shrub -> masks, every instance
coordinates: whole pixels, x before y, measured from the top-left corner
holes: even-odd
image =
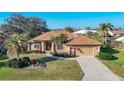
[[[51,52],[51,53],[53,56],[64,57],[71,57],[68,53],[64,52],[60,53]]]
[[[98,56],[100,59],[105,60],[112,60],[116,58],[111,54],[100,52]]]
[[[9,61],[5,63],[6,68],[7,67],[11,67],[11,62]]]
[[[30,58],[28,57],[22,57],[22,61],[29,63],[30,63]]]
[[[45,51],[42,51],[42,52],[38,50],[33,50],[25,52],[28,54],[33,53],[45,53]]]
[[[3,60],[8,58],[7,55],[0,54],[0,60]]]
[[[119,51],[115,49],[108,47],[102,47],[101,46],[100,51],[104,53],[114,54],[119,53]]]
[[[30,59],[27,57],[22,57],[24,58],[20,59],[15,58],[11,60],[9,60],[6,64],[7,67],[20,68],[21,68],[25,67],[29,65]]]
[[[14,68],[19,68],[20,67],[19,64],[19,60],[17,58],[13,58],[15,59],[10,60],[10,66]]]

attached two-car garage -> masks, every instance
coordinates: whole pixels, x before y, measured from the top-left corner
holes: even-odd
[[[99,50],[100,47],[96,46],[73,46],[76,50],[76,55],[78,56],[82,55],[87,56],[94,56],[98,54]]]
[[[70,54],[73,54],[77,56],[83,55],[86,56],[96,56],[100,50],[101,43],[92,39],[89,38],[85,36],[80,35],[82,36],[78,36],[67,44],[69,47],[70,45],[71,50],[70,48]]]
[[[79,47],[81,48],[76,48],[77,52],[76,51],[76,55],[81,55],[90,56],[94,55],[93,51],[94,53],[93,48],[89,47],[81,47],[83,48]]]

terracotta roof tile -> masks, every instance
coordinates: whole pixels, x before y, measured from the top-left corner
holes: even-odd
[[[116,30],[112,31],[113,34],[118,35],[124,35],[124,30]]]
[[[47,32],[36,37],[28,41],[29,42],[34,42],[36,40],[43,41],[47,41],[52,39],[50,38],[57,36],[61,34],[67,35],[69,39],[72,39],[76,36],[74,34],[63,30],[58,30],[60,31],[53,31]]]
[[[69,45],[101,45],[101,43],[97,41],[94,40],[82,35],[78,36],[66,44]]]

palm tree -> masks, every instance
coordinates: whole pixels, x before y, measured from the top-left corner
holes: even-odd
[[[62,34],[60,34],[60,35],[52,38],[52,42],[54,43],[54,52],[57,53],[56,47],[58,47],[60,45],[65,43],[68,39],[68,37],[66,35]]]
[[[114,27],[111,23],[101,23],[103,24],[99,24],[99,30],[102,31],[101,34],[103,37],[103,42],[106,46],[107,44],[107,36],[108,30],[113,30],[113,26]]]
[[[27,38],[27,34],[23,34],[19,35],[17,34],[13,34],[7,38],[5,42],[5,46],[7,49],[7,54],[10,59],[13,58],[17,57],[19,59],[20,58],[20,54],[23,53],[24,48],[26,45]]]

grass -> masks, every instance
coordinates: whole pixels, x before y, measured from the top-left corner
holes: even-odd
[[[112,72],[113,72],[119,76],[124,78],[124,66],[123,68],[124,62],[124,51],[119,49],[110,49],[114,51],[115,52],[113,52],[108,49],[106,50],[104,48],[104,53],[106,51],[107,53],[111,53],[112,54],[116,57],[118,58],[114,60],[108,60],[110,61],[104,60],[101,61],[108,67],[108,68],[112,70]]]
[[[46,68],[42,68],[28,69],[25,68],[17,69],[4,67],[5,63],[6,61],[7,63],[7,59],[5,62],[4,60],[0,60],[0,80],[81,80],[84,74],[83,73],[77,62],[74,60],[61,60],[53,58],[47,57],[43,57],[45,56],[38,54],[40,55],[34,54],[36,55],[30,54],[26,55],[22,55],[24,56],[28,56],[32,59],[36,59],[41,60],[45,62],[46,62],[47,66]]]

